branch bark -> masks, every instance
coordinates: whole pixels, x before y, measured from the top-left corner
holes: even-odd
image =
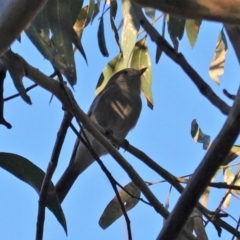
[[[176,15],[183,18],[198,19],[203,19],[221,22],[232,24],[240,24],[240,0],[217,0],[219,1],[211,0],[164,0],[131,0],[131,2],[137,3],[142,6],[147,7],[151,7],[170,14]]]

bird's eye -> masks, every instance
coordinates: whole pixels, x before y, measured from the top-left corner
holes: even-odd
[[[127,71],[123,71],[123,74],[126,75],[129,73]]]

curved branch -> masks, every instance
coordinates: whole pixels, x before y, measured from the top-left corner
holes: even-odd
[[[217,0],[219,1],[211,0],[180,0],[182,1],[176,0],[131,0],[131,2],[137,3],[145,7],[151,7],[159,10],[165,12],[185,18],[199,19],[203,19],[221,22],[233,24],[240,24],[240,0]]]

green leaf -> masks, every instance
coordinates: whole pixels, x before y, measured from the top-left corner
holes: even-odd
[[[150,109],[153,109],[153,105],[152,86],[152,73],[151,60],[149,54],[149,50],[148,52],[146,37],[144,37],[136,43],[133,52],[131,60],[131,67],[135,68],[136,69],[141,69],[145,67],[149,68],[143,73],[143,74],[141,78],[142,82],[141,83],[141,89],[147,101],[147,104]]]
[[[52,40],[53,45],[57,48],[57,53],[53,60],[53,61],[58,63],[61,67],[57,69],[62,72],[66,77],[69,83],[73,86],[76,82],[76,70],[73,50],[72,47],[72,20],[70,11],[69,6],[69,2],[64,0],[49,0],[46,5],[46,9],[49,22],[50,28],[52,32]]]
[[[1,167],[21,180],[28,184],[36,190],[38,194],[40,193],[41,189],[41,187],[45,174],[42,170],[27,159],[19,155],[11,153],[0,152],[0,167]],[[55,216],[64,229],[67,235],[67,229],[66,220],[62,209],[56,193],[55,188],[52,182],[51,183],[49,187],[49,191],[50,193],[47,200],[47,206],[49,209]]]
[[[100,20],[98,31],[97,33],[98,37],[98,42],[99,48],[101,52],[104,57],[108,57],[109,55],[106,45],[105,37],[104,32],[104,20],[103,15]]]
[[[187,34],[191,47],[193,48],[196,42],[198,35],[199,31],[202,21],[203,20],[199,20],[187,19],[186,22],[185,26]]]
[[[153,23],[155,20],[155,9],[154,8],[146,7],[145,9],[144,7],[145,13],[151,20]]]
[[[81,31],[87,26],[87,16],[89,7],[88,5],[84,7],[83,7],[80,12],[76,21],[74,25],[74,29],[78,36],[79,36]]]
[[[110,1],[110,22],[112,30],[113,30],[115,39],[118,46],[119,46],[120,52],[122,51],[121,49],[119,36],[118,31],[115,24],[114,20],[116,16],[117,10],[117,1]]]
[[[232,180],[233,181],[235,176],[234,175],[230,167],[229,168],[225,168],[223,171],[224,177],[224,182],[226,182],[228,184],[232,184]],[[231,192],[225,199],[223,203],[223,206],[226,208],[228,208],[230,204],[231,198]],[[226,194],[228,191],[229,190],[226,190]]]
[[[224,68],[226,56],[228,48],[227,40],[226,39],[223,29],[222,29],[219,35],[216,46],[215,51],[214,57],[212,62],[211,62],[209,70],[209,74],[212,80],[219,85],[220,83],[219,77],[224,74]]]
[[[87,64],[88,64],[86,55],[83,47],[81,41],[80,37],[78,37],[78,36],[74,29],[72,29],[72,40],[75,46],[79,51],[83,57]]]
[[[109,203],[105,209],[101,217],[100,216],[99,225],[104,229],[105,229],[111,225],[116,220],[123,215],[122,210],[118,201],[117,197],[115,196]],[[128,211],[135,207],[139,200],[141,192],[133,182],[131,182],[125,186],[124,185],[124,189],[131,194],[132,195],[130,195],[123,190],[121,189],[119,192],[120,197],[124,205],[126,211]]]
[[[133,48],[135,44],[137,37],[137,35],[140,25],[139,21],[135,14],[134,10],[129,0],[123,0],[122,2],[123,16],[123,23],[122,36],[122,40],[121,44],[123,53],[124,65],[125,68],[129,66],[129,63]]]
[[[179,46],[178,40],[181,40],[183,36],[184,32],[185,22],[186,20],[181,18],[175,17],[171,15],[169,15],[168,27],[168,31],[171,39],[174,45],[174,48],[177,52],[178,50],[178,44]]]
[[[72,26],[74,25],[82,8],[83,4],[84,1],[82,0],[69,0],[69,5],[71,17]]]
[[[231,148],[230,152],[225,159],[222,165],[222,166],[227,165],[239,156],[240,156],[240,145],[235,145]]]
[[[93,15],[93,14],[95,7],[95,5],[92,9],[92,6],[86,5],[86,6],[82,8],[73,27],[78,36],[82,35],[83,29],[88,26]],[[89,19],[90,17],[90,21]]]
[[[96,95],[97,95],[103,90],[106,85],[108,81],[113,75],[114,74],[119,71],[123,69],[124,69],[123,57],[121,53],[120,54],[113,58],[107,65],[104,69],[100,76],[96,87],[95,94]]]
[[[110,16],[114,19],[115,19],[117,12],[118,6],[117,1],[110,1]]]
[[[25,31],[26,34],[31,41],[42,55],[52,63],[55,68],[60,68],[60,65],[58,65],[57,61],[55,65],[54,59],[54,57],[57,53],[57,51],[55,47],[51,42],[49,35],[50,35],[50,28],[46,12],[46,11],[45,7],[35,18],[31,25]]]
[[[94,9],[92,14],[91,23],[92,25],[92,23],[100,11],[99,9],[100,7],[100,1],[96,1],[98,2],[94,5]]]
[[[207,150],[210,145],[210,136],[207,135],[202,132],[196,120],[197,119],[194,119],[191,124],[191,132],[192,138],[193,138],[195,142],[202,143],[203,143],[203,149],[206,150]]]
[[[86,24],[87,26],[90,22],[93,16],[95,9],[95,1],[93,0],[89,0],[88,12],[87,13]]]
[[[25,76],[24,63],[23,65],[22,59],[19,55],[14,53],[10,50],[9,50],[5,53],[4,58],[5,59],[7,64],[7,68],[9,72],[15,86],[22,99],[27,103],[31,105],[32,103],[30,98],[27,94],[22,81],[24,76]]]

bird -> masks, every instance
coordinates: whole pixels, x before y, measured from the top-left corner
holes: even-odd
[[[105,87],[95,98],[91,105],[87,115],[88,115],[91,120],[95,122],[108,131],[111,131],[112,136],[124,140],[128,133],[136,124],[139,118],[142,109],[141,94],[141,77],[147,68],[143,68],[139,70],[132,68],[126,68],[116,73],[110,78]],[[79,175],[95,161],[94,157],[92,155],[82,142],[77,138],[73,151],[71,159],[68,166],[55,186],[60,203],[63,201]],[[92,148],[99,157],[108,154],[107,150],[84,128],[84,132]],[[80,131],[81,137],[84,134]]]

